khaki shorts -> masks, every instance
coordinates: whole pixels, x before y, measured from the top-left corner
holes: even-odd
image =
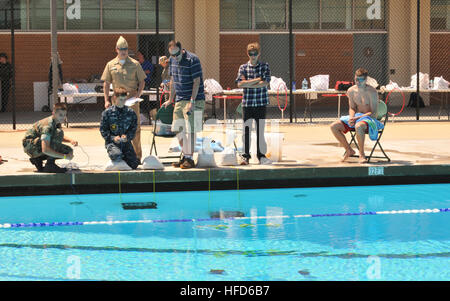
[[[186,105],[191,101],[179,101],[175,103],[173,114],[172,131],[175,132],[181,132],[184,130],[189,133],[197,133],[202,131],[203,119],[203,113],[205,104],[205,100],[196,100],[194,104],[194,108],[190,115],[186,115],[187,111]]]

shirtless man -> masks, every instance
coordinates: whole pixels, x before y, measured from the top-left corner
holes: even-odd
[[[355,154],[355,152],[350,146],[345,137],[345,133],[354,128],[356,133],[356,137],[359,149],[359,162],[362,163],[366,162],[366,158],[364,152],[364,145],[365,135],[369,126],[366,121],[357,121],[365,116],[370,117],[376,120],[377,113],[378,95],[376,89],[366,83],[368,74],[367,70],[360,68],[355,73],[355,85],[348,89],[347,94],[349,101],[349,116],[344,116],[339,120],[335,122],[331,126],[331,130],[333,134],[343,147],[345,148],[346,152],[342,161],[343,162],[351,156]]]

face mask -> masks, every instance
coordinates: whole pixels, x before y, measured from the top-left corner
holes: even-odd
[[[175,58],[181,55],[181,49],[179,49],[179,51],[175,53],[172,54],[172,52],[170,55]]]
[[[122,66],[125,62],[124,58],[123,60],[119,60],[119,62]]]
[[[356,81],[357,86],[362,87],[364,87],[366,84],[366,79],[364,78],[358,78],[357,76]]]

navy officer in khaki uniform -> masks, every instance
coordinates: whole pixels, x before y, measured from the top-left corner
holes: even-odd
[[[145,84],[146,75],[139,62],[128,56],[128,43],[121,35],[116,44],[117,57],[107,63],[101,78],[104,82],[104,86],[105,109],[112,105],[109,96],[109,89],[111,82],[114,90],[117,88],[125,88],[129,97],[140,97],[144,88]],[[140,137],[140,116],[139,103],[137,102],[131,107],[137,116],[137,125],[136,134],[132,142],[133,147],[140,162],[142,157],[142,153]]]

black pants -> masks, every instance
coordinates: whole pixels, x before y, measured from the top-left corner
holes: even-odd
[[[113,143],[107,144],[106,147],[108,155],[112,162],[113,161],[117,161],[122,160],[126,162],[132,169],[136,169],[140,162],[136,155],[136,154],[132,145],[131,142],[122,142],[118,144]]]
[[[244,152],[243,156],[250,158],[251,132],[253,126],[253,119],[256,123],[257,150],[257,156],[258,160],[265,155],[267,148],[264,136],[266,111],[266,106],[259,106],[257,107],[243,107],[243,113],[244,129],[243,134],[244,148]]]
[[[10,89],[10,82],[8,81],[2,81],[1,84],[1,112],[5,112],[6,110],[9,97]]]

